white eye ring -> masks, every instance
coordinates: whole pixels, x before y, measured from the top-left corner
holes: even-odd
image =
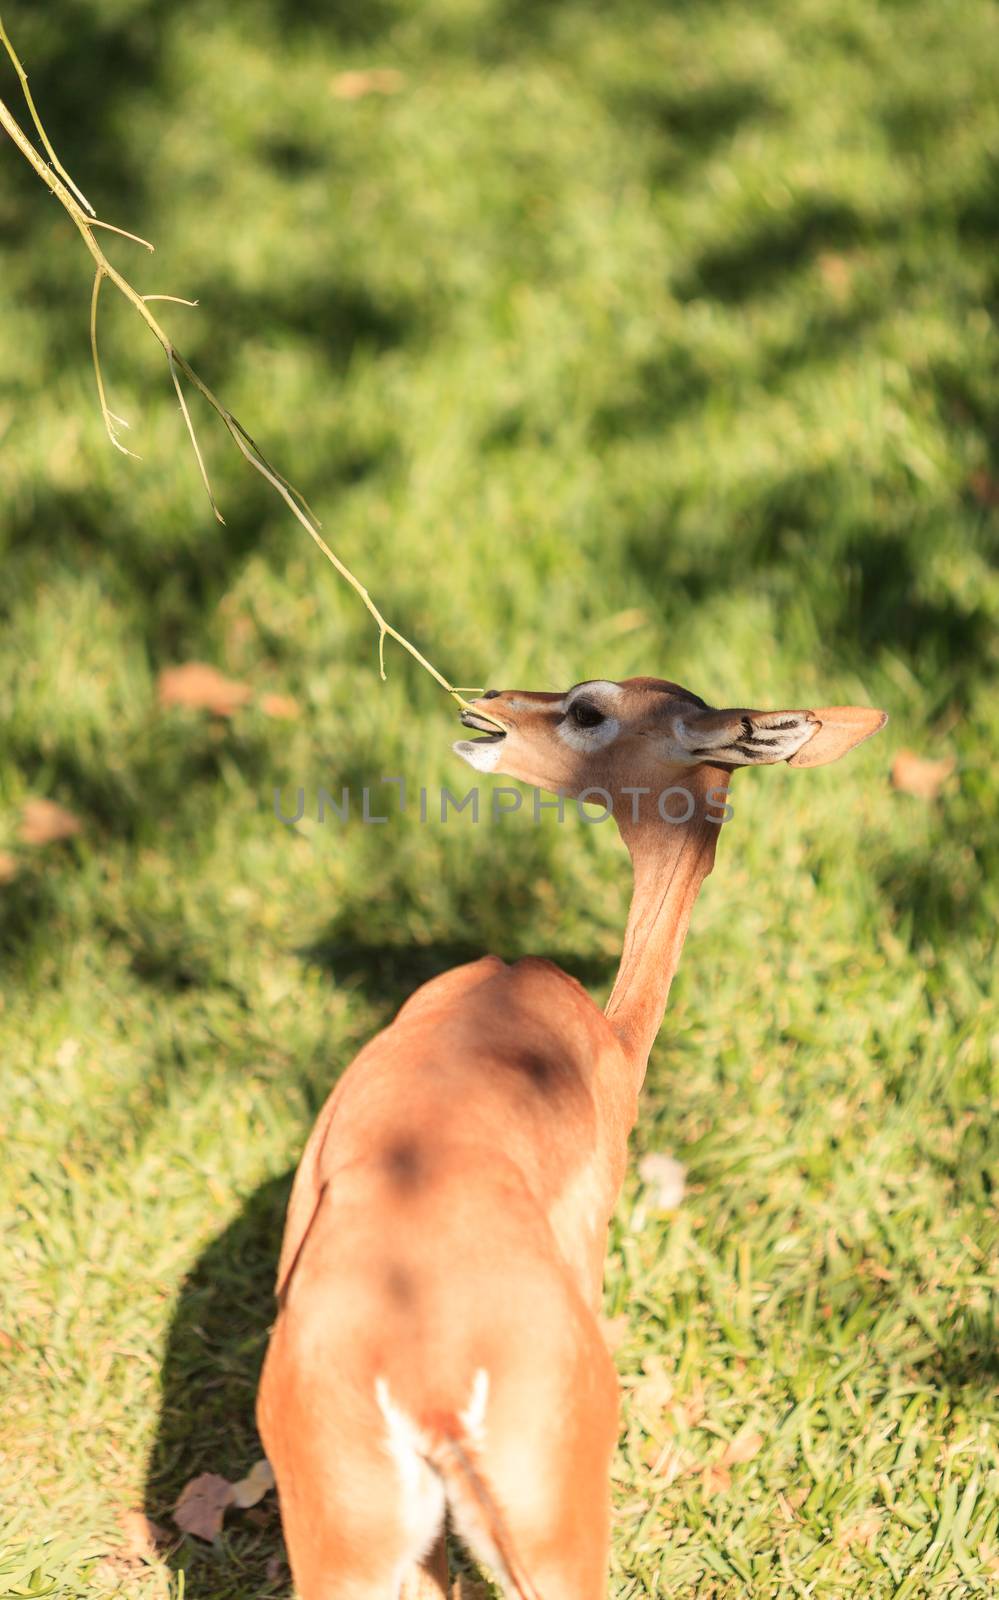
[[[619,700],[623,692],[620,685],[608,680],[588,680],[573,687],[564,698],[563,709],[568,711],[578,699],[597,699],[603,704],[607,703],[614,704]]]

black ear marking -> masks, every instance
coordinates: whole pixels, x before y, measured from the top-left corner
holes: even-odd
[[[809,739],[815,721],[809,712],[748,710],[741,709],[711,711],[701,716],[691,715],[678,724],[679,742],[690,760],[730,761],[737,764],[772,765],[788,759]]]

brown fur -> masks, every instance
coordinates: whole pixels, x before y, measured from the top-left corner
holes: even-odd
[[[545,960],[527,959],[509,967],[489,956],[423,986],[349,1067],[323,1108],[306,1148],[292,1191],[278,1273],[279,1310],[261,1380],[258,1413],[263,1442],[275,1471],[293,1576],[303,1600],[395,1600],[406,1567],[424,1558],[402,1587],[405,1600],[445,1593],[443,1545],[417,1549],[405,1513],[417,1491],[404,1489],[377,1385],[413,1430],[412,1469],[446,1500],[457,1530],[481,1554],[497,1563],[517,1600],[597,1600],[605,1594],[609,1533],[609,1469],[617,1431],[617,1382],[597,1321],[607,1227],[623,1174],[643,1076],[700,885],[712,866],[719,828],[708,819],[708,802],[725,792],[732,765],[788,759],[784,749],[830,761],[877,728],[881,715],[845,707],[817,713],[713,712],[697,697],[665,680],[633,679],[606,694],[621,730],[612,743],[588,755],[559,736],[563,696],[512,692],[478,703],[507,732],[494,769],[573,796],[594,785],[608,789],[634,865],[635,886],[620,968],[605,1015],[570,977]],[[673,783],[688,788],[696,804],[688,823],[671,826],[656,811],[656,794]],[[482,1437],[469,1437],[463,1420],[479,1372],[489,1377]],[[711,764],[690,754],[702,744],[724,753]]]
[[[260,1387],[259,1426],[280,1487],[282,1513],[295,1580],[304,1597],[389,1595],[407,1543],[392,1514],[400,1492],[375,1399],[375,1379],[384,1376],[395,1402],[430,1433],[467,1406],[478,1369],[490,1374],[487,1445],[473,1460],[509,1531],[509,1543],[544,1600],[599,1594],[606,1562],[608,1473],[616,1435],[617,1387],[596,1318],[607,1225],[623,1172],[625,1144],[635,1105],[620,1044],[602,1014],[578,984],[545,961],[525,960],[511,967],[486,957],[424,986],[358,1058],[328,1101],[305,1151],[289,1207],[279,1280],[282,1303]],[[558,1204],[576,1188],[586,1192],[585,1216]],[[523,1072],[524,1050],[545,1067],[544,1075]],[[557,1549],[572,1552],[565,1573],[557,1573]]]

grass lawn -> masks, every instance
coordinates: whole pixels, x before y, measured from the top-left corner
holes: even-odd
[[[742,773],[653,1060],[605,1280],[624,1393],[611,1594],[625,1597],[962,1597],[999,1590],[997,1071],[999,535],[999,35],[987,0],[721,0],[713,5],[507,0],[244,0],[50,0],[3,7],[57,149],[102,215],[157,242],[154,258],[118,239],[112,253],[141,289],[197,297],[200,308],[160,307],[178,345],[320,512],[328,535],[395,622],[458,682],[546,688],[639,672],[677,679],[716,704],[870,703],[890,710],[889,730],[840,766]],[[628,904],[626,858],[610,827],[396,817],[383,827],[315,821],[315,793],[400,774],[415,789],[466,788],[449,701],[396,649],[381,685],[371,619],[205,412],[195,408],[226,526],[211,518],[157,345],[108,292],[101,325],[105,377],[140,463],[113,452],[102,431],[87,347],[90,259],[62,214],[6,139],[0,146],[0,1128],[3,1134],[0,1287],[0,1593],[234,1600],[288,1593],[273,1496],[210,1545],[177,1539],[162,1560],[123,1553],[120,1513],[139,1506],[166,1525],[180,1486],[203,1470],[240,1478],[259,1453],[251,1410],[289,1178],[321,1100],[357,1049],[424,977],[480,952],[551,954],[605,998]],[[157,673],[191,659],[210,662],[254,693],[228,720],[157,705]],[[683,1159],[690,1192],[677,1214],[657,1213],[637,1177],[637,1157],[658,1149]],[[900,748],[956,764],[935,800],[892,790],[887,772]],[[22,841],[23,806],[39,796],[70,809],[83,829],[61,844]],[[345,97],[342,73],[393,68],[395,93]],[[294,829],[274,818],[272,789],[305,786],[308,812]],[[294,696],[298,717],[267,716],[266,695]]]

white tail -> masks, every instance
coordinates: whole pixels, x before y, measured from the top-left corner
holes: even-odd
[[[475,1554],[500,1573],[507,1588],[519,1600],[540,1600],[521,1563],[502,1513],[476,1462],[476,1450],[485,1440],[485,1411],[489,1388],[487,1372],[479,1368],[468,1407],[457,1418],[439,1419],[431,1426],[422,1426],[393,1403],[385,1378],[376,1379],[376,1397],[387,1426],[387,1446],[399,1473],[404,1519],[409,1520],[425,1554],[443,1534],[445,1512],[449,1512],[455,1526]]]

